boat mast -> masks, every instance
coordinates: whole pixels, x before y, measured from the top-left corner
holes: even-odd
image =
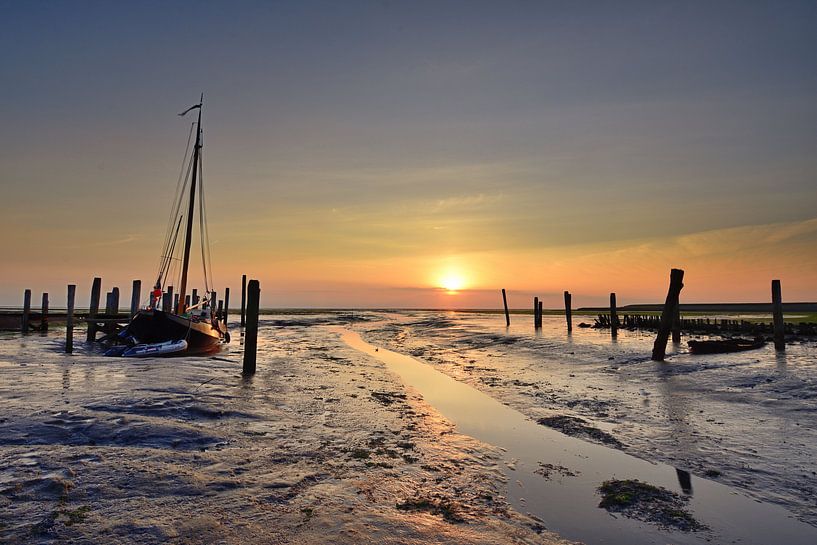
[[[190,191],[187,219],[183,262],[181,274],[181,279],[179,295],[179,301],[177,309],[177,314],[181,315],[186,311],[185,304],[188,271],[192,234],[194,207],[196,189],[197,175],[199,167],[199,157],[201,145],[201,113],[203,98],[203,93],[199,104],[190,108],[185,113],[195,108],[198,108],[198,118],[196,128],[196,138],[194,146],[193,166]]]

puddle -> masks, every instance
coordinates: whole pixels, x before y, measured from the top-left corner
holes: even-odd
[[[723,543],[766,544],[770,543],[809,544],[817,543],[817,529],[794,518],[792,514],[777,505],[757,502],[726,486],[690,475],[667,465],[652,463],[603,446],[585,442],[539,425],[518,412],[470,386],[457,381],[414,358],[371,345],[350,330],[336,329],[349,346],[380,360],[456,426],[459,432],[504,449],[506,458],[503,470],[508,479],[508,498],[518,511],[531,514],[542,520],[547,528],[565,537],[591,544],[619,543],[640,544],[686,544]],[[651,524],[614,515],[598,507],[600,499],[596,489],[608,479],[636,479],[689,497],[688,511],[710,531],[688,532],[664,530]],[[542,473],[542,463],[559,469],[558,477],[545,478]]]

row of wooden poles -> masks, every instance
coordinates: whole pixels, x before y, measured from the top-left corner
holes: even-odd
[[[667,298],[664,304],[658,323],[658,333],[653,348],[652,359],[656,361],[664,361],[667,343],[671,333],[673,343],[679,343],[681,339],[681,326],[679,296],[683,285],[684,270],[679,269],[672,269],[670,275],[670,283]],[[781,285],[780,280],[772,280],[771,287],[774,341],[775,348],[779,351],[785,351],[785,326],[783,318]],[[617,335],[617,330],[621,325],[617,314],[616,293],[610,293],[610,311],[609,324],[613,338]],[[533,311],[534,329],[542,328],[543,304],[538,297],[533,297]],[[568,333],[572,331],[572,293],[564,291],[565,315]],[[505,288],[501,289],[506,322],[506,326],[510,326],[510,315]]]
[[[242,274],[242,289],[240,323],[241,327],[245,328],[244,337],[243,371],[246,375],[255,373],[256,367],[257,336],[260,293],[260,285],[258,280],[247,281],[247,276]],[[106,294],[106,305],[104,314],[100,314],[100,301],[102,290],[102,279],[98,277],[93,279],[88,313],[86,317],[87,329],[86,342],[95,342],[99,323],[112,324],[123,321],[119,316],[119,305],[120,289],[116,287]],[[67,290],[65,353],[73,353],[73,332],[74,328],[76,284],[68,284]],[[128,322],[139,311],[141,298],[141,280],[133,280],[130,311],[127,317]],[[24,301],[21,331],[25,334],[30,332],[30,322],[32,290],[26,289],[24,293]],[[218,300],[217,315],[226,325],[229,313],[230,288],[225,288],[224,299]],[[163,311],[170,312],[172,308],[177,308],[179,294],[175,294],[174,300],[173,286],[169,286],[163,295],[162,306]],[[42,293],[40,331],[48,331],[49,293]],[[190,295],[186,296],[186,306],[195,305],[200,301],[198,293],[195,288]],[[216,292],[212,292],[212,300],[216,300]]]

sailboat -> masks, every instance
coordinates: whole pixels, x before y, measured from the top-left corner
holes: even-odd
[[[200,101],[180,114],[184,116],[193,110],[198,112],[192,156],[189,152],[191,139],[189,135],[166,234],[155,284],[146,307],[138,310],[127,326],[118,336],[129,345],[117,355],[130,356],[148,356],[180,353],[194,355],[211,353],[219,350],[222,342],[229,341],[226,325],[216,311],[216,293],[211,286],[212,275],[203,186],[202,157],[202,117],[203,93]],[[202,264],[204,274],[205,290],[200,299],[194,290],[188,295],[188,275],[190,264],[194,222],[197,205]],[[179,280],[179,289],[174,300],[171,278]],[[182,244],[178,244],[181,224],[185,225]]]

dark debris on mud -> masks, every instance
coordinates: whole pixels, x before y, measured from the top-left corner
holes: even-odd
[[[651,485],[635,479],[631,480],[607,480],[597,489],[602,498],[598,506],[608,511],[620,513],[627,517],[655,524],[663,528],[669,528],[689,532],[703,531],[708,529],[705,525],[698,521],[684,508],[689,499],[664,488]]]
[[[555,416],[539,418],[537,423],[557,430],[569,436],[586,438],[595,442],[618,448],[624,447],[622,443],[610,434],[599,429],[589,424],[586,420],[576,417],[565,415],[557,415]]]

